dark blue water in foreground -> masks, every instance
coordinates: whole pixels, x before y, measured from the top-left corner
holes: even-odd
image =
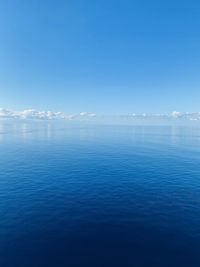
[[[200,266],[200,128],[190,126],[186,127],[166,126],[107,126],[65,125],[44,122],[32,123],[16,123],[0,122],[0,267],[58,267],[63,266],[110,267],[143,266],[154,267],[177,266],[186,267]]]

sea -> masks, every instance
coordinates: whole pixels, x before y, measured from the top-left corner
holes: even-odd
[[[200,126],[197,122],[191,125],[137,125],[81,123],[45,121],[31,121],[1,120],[0,125],[0,267],[179,267],[200,267]]]

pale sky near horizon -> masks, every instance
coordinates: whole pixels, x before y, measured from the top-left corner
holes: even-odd
[[[200,97],[200,1],[172,0],[167,1],[151,0],[103,0],[99,1],[93,0],[56,0],[29,0],[1,0],[0,5],[0,107],[18,110],[30,108],[42,110],[50,110],[74,113],[84,111],[107,114],[148,113],[163,113],[177,110],[183,112],[200,111],[199,101]]]

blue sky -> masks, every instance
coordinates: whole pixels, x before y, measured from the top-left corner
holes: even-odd
[[[154,0],[110,0],[104,1],[86,0],[82,1],[74,0],[42,0],[0,0],[0,107],[15,109],[25,109],[30,108],[68,112],[78,112],[85,111],[110,114],[170,112],[177,109],[182,112],[193,111],[200,111],[200,16],[200,1],[170,0],[166,1]]]

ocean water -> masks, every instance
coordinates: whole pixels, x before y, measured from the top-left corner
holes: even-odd
[[[80,267],[85,266],[90,267],[140,267],[163,267],[167,266],[200,267],[200,126],[160,126],[94,125],[47,122],[30,122],[0,121],[0,267]]]

